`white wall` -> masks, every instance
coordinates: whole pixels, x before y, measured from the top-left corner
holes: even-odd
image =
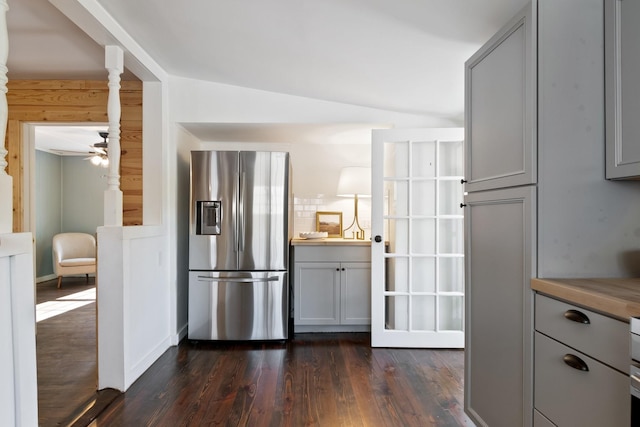
[[[171,345],[174,328],[170,323],[171,303],[171,293],[166,274],[169,262],[167,247],[168,236],[162,226],[142,226],[138,227],[98,227],[98,259],[103,261],[98,263],[99,285],[97,298],[99,302],[98,319],[98,331],[99,389],[110,387],[124,391]]]
[[[38,426],[36,353],[35,332],[35,302],[33,274],[32,233],[16,233],[14,234],[0,234],[0,340],[1,344],[0,349],[0,424],[8,426]]]
[[[452,127],[461,125],[438,117],[394,112],[270,92],[178,77],[171,77],[169,82],[172,113],[172,121],[176,123],[365,123],[386,124],[397,127]]]

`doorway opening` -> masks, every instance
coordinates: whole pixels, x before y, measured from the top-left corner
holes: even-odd
[[[72,414],[79,406],[96,394],[97,385],[96,279],[94,275],[64,276],[58,289],[52,258],[52,239],[54,235],[65,232],[80,232],[96,235],[97,227],[103,224],[103,201],[107,170],[90,162],[96,153],[94,144],[102,141],[99,132],[105,132],[108,125],[101,123],[25,123],[23,128],[25,161],[24,168],[25,212],[24,224],[28,224],[34,238],[34,265],[36,281],[36,353],[38,369],[38,407],[40,425],[57,425]]]

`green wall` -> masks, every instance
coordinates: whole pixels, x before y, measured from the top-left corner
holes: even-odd
[[[36,278],[53,273],[52,256],[52,239],[54,235],[61,232],[62,201],[61,197],[62,191],[60,184],[62,175],[62,164],[60,156],[41,151],[36,151],[35,192],[35,214],[36,262]]]
[[[53,275],[52,252],[52,239],[55,234],[62,232],[83,232],[95,235],[98,226],[103,225],[103,199],[106,186],[106,179],[107,169],[95,166],[81,157],[60,156],[36,150],[35,188],[36,278],[42,278]]]

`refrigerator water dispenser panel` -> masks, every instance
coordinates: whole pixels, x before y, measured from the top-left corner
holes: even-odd
[[[197,225],[196,234],[201,235],[219,235],[221,231],[221,201],[197,201]]]

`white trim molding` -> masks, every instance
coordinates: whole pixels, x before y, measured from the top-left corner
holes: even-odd
[[[8,151],[5,146],[5,142],[8,114],[8,105],[6,96],[8,79],[7,74],[8,69],[6,65],[9,47],[6,14],[8,7],[7,0],[0,0],[0,233],[11,233],[13,225],[13,186],[12,177],[8,175],[6,170],[8,163],[6,159]]]
[[[124,54],[122,49],[118,46],[105,46],[105,66],[108,71],[108,84],[109,90],[107,110],[109,123],[108,132],[108,148],[109,170],[107,178],[108,189],[105,191],[104,206],[104,222],[106,226],[122,226],[123,222],[123,196],[120,186],[120,159],[121,155],[120,138],[120,123],[121,113],[120,90],[120,76],[123,72],[124,68]]]

